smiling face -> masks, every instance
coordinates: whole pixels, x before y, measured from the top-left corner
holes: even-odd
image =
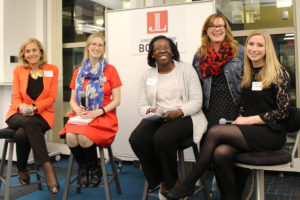
[[[28,63],[31,66],[35,65],[40,64],[41,52],[38,46],[35,42],[30,42],[32,43],[27,44],[24,49],[24,58]]]
[[[248,58],[249,58],[253,65],[253,67],[259,67],[264,65],[266,52],[265,41],[264,37],[261,35],[255,35],[250,38],[249,38],[246,46],[246,50]]]
[[[219,44],[220,44],[224,41],[226,33],[226,29],[224,20],[223,19],[219,17],[214,20],[213,24],[209,25],[207,29],[207,34],[210,40],[212,45]]]
[[[154,58],[155,59],[158,66],[160,65],[164,65],[169,64],[172,60],[172,56],[173,56],[170,44],[168,40],[164,39],[159,39],[155,41],[153,45],[153,51],[152,58]]]
[[[89,60],[90,59],[100,59],[104,52],[104,42],[102,38],[100,37],[96,37],[92,39],[90,44],[89,44],[87,49],[88,49]]]

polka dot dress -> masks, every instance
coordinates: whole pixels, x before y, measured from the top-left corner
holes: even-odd
[[[228,86],[224,72],[222,72],[222,73],[216,76],[212,76],[212,81],[210,97],[209,104],[209,108],[205,110],[204,110],[206,117],[208,121],[208,128],[209,128],[214,125],[219,124],[219,120],[220,118],[224,118],[228,120],[235,120],[237,117],[239,113],[239,109],[234,103],[228,87]]]

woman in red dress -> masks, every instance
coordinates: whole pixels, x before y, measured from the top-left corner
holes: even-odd
[[[75,70],[70,84],[71,92],[70,105],[74,112],[68,115],[70,118],[76,115],[83,119],[92,119],[92,122],[88,124],[71,124],[69,120],[63,129],[58,134],[66,134],[66,141],[79,166],[78,182],[81,187],[96,187],[100,182],[102,173],[97,156],[96,145],[103,147],[109,147],[113,141],[118,128],[118,122],[115,109],[120,103],[120,86],[122,85],[117,71],[114,66],[108,64],[104,58],[105,46],[105,41],[103,36],[99,33],[93,33],[87,40],[82,65]],[[91,176],[89,180],[89,169],[91,172]]]

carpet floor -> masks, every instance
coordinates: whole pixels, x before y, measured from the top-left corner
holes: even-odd
[[[300,174],[294,173],[286,173],[282,174],[275,172],[265,172],[265,200],[300,200]],[[141,169],[137,168],[130,162],[123,162],[121,172],[119,176],[122,192],[121,196],[117,194],[115,185],[114,183],[110,184],[111,200],[141,200],[145,181],[143,173]],[[36,185],[30,185],[11,189],[10,199],[27,200],[43,200],[49,199],[48,193],[44,183],[44,188],[40,191]],[[71,200],[83,200],[105,199],[105,195],[104,188],[90,188],[82,189],[80,194],[76,194],[76,188],[70,187],[68,199]],[[68,163],[68,157],[63,157],[63,159],[58,162],[53,162],[61,188],[61,192],[55,196],[55,199],[62,199],[65,181],[65,177]],[[199,192],[189,199],[191,200],[204,200],[203,192]],[[219,200],[220,198],[219,191],[217,190],[214,195],[214,200]],[[3,199],[4,188],[1,184],[0,199]],[[13,177],[11,182],[15,184],[19,182],[17,177]],[[211,175],[208,179],[207,186],[211,187]],[[35,181],[35,176],[31,174],[31,180]],[[74,166],[73,173],[77,172],[75,164]],[[254,194],[250,200],[255,200],[255,196]],[[15,166],[12,173],[16,173]],[[149,198],[149,200],[153,200],[158,198]],[[110,171],[110,165],[106,168]],[[249,182],[246,187],[249,187]]]

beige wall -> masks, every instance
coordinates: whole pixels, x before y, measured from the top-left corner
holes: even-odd
[[[63,123],[63,118],[64,112],[63,114],[62,85],[62,75],[63,71],[62,60],[62,0],[47,0],[47,46],[48,62],[57,65],[59,69],[59,76],[58,89],[56,101],[54,105],[55,111],[55,125],[53,133],[48,134],[48,141],[53,142],[64,143],[64,140],[61,140],[59,136],[57,135],[58,131],[62,129],[64,124]]]

